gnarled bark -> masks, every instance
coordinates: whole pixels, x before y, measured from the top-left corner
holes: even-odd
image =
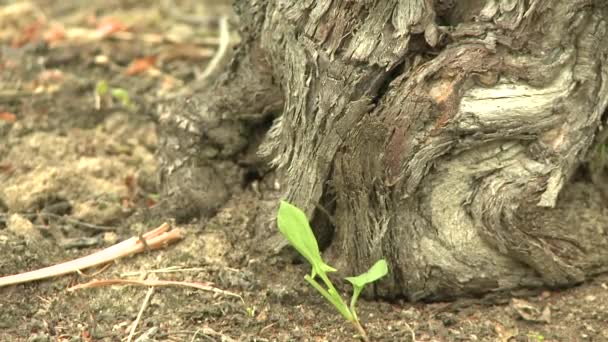
[[[244,41],[226,77],[203,98],[207,103],[187,109],[187,115],[168,110],[164,116],[163,181],[168,193],[180,188],[184,177],[198,181],[187,183],[192,195],[185,201],[193,208],[211,209],[230,194],[220,181],[225,174],[238,173],[239,160],[248,147],[258,143],[245,140],[256,128],[254,123],[283,107],[260,149],[283,176],[287,199],[299,206],[318,224],[317,230],[335,231],[327,253],[338,266],[350,273],[360,272],[384,256],[391,265],[391,275],[377,286],[377,293],[386,296],[404,295],[413,300],[434,299],[527,287],[572,285],[606,269],[608,262],[608,219],[599,193],[581,182],[570,186],[574,190],[559,197],[593,144],[608,102],[608,39],[606,35],[608,8],[602,0],[506,0],[470,1],[392,0],[355,2],[286,0],[277,2],[243,1],[236,3],[243,20]],[[327,207],[335,216],[331,227],[317,207]]]

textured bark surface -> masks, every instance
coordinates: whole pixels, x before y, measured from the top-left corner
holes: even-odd
[[[543,286],[569,286],[607,269],[608,260],[608,216],[600,193],[590,185],[571,178],[592,147],[608,102],[608,8],[604,0],[543,0],[433,1],[429,0],[337,1],[238,1],[243,41],[229,70],[215,88],[184,105],[161,110],[161,180],[167,197],[188,213],[202,210],[208,214],[239,188],[226,181],[243,175],[243,166],[250,165],[267,120],[279,113],[259,150],[281,174],[286,199],[303,208],[315,223],[318,233],[327,235],[331,241],[327,254],[338,267],[351,274],[361,272],[382,256],[390,262],[391,275],[376,287],[377,295],[406,297],[413,300],[434,299]]]

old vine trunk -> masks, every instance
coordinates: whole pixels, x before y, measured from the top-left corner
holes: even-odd
[[[278,1],[246,0],[236,2],[242,40],[229,67],[214,87],[183,104],[160,108],[162,183],[165,195],[184,216],[199,212],[210,214],[238,189],[225,179],[242,176],[245,168],[262,165],[254,157],[257,150],[281,176],[285,198],[304,209],[320,233],[332,239],[326,253],[333,262],[350,274],[362,271],[382,256],[390,262],[391,275],[374,289],[378,295],[403,296],[413,300],[433,299],[542,286],[557,287],[578,283],[608,268],[608,216],[598,186],[573,177],[601,140],[602,115],[608,103],[608,6],[604,0],[476,0]]]

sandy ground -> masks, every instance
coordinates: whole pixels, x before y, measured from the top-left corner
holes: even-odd
[[[221,2],[199,1],[72,1],[0,2],[0,276],[39,268],[86,255],[156,227],[159,219],[128,220],[134,212],[144,212],[160,200],[156,190],[154,153],[157,139],[149,108],[162,99],[188,88],[200,78],[218,46],[218,17],[225,16],[234,22],[229,4]],[[0,288],[0,341],[126,341],[132,331],[136,341],[356,341],[355,332],[303,279],[308,267],[297,262],[289,251],[274,256],[263,246],[254,243],[254,235],[273,229],[278,195],[274,180],[259,180],[249,184],[213,218],[180,226],[184,236],[181,242],[120,260],[105,267],[47,280]],[[568,290],[520,293],[515,300],[495,304],[484,298],[445,303],[421,303],[360,301],[359,315],[373,341],[608,341],[608,275]],[[97,279],[142,279],[147,278],[212,283],[215,288],[239,294],[241,298],[180,286],[147,288],[139,286],[113,286],[67,292],[67,287]],[[239,40],[233,32],[229,44]]]

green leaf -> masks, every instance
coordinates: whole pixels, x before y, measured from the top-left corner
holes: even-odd
[[[317,274],[337,271],[334,268],[326,264],[322,259],[316,239],[311,229],[306,215],[297,207],[285,201],[281,201],[278,213],[277,220],[278,227],[280,231],[290,243],[311,265],[313,269],[312,278]]]
[[[97,95],[102,96],[106,94],[108,92],[109,88],[109,87],[106,81],[102,80],[100,81],[98,81],[96,87],[95,91]]]
[[[119,88],[112,88],[111,91],[111,95],[115,98],[117,99],[126,107],[130,106],[131,103],[129,94],[125,89]]]
[[[385,276],[388,272],[388,267],[386,262],[384,259],[380,259],[366,272],[358,276],[354,277],[350,277],[344,278],[352,284],[354,289],[350,304],[350,311],[354,318],[358,321],[356,310],[356,304],[361,293],[363,289],[366,285],[375,281]]]
[[[348,281],[356,288],[362,288],[366,285],[375,281],[385,276],[388,272],[388,267],[386,261],[382,259],[376,262],[368,271],[362,274],[355,277],[350,277],[344,278]]]

